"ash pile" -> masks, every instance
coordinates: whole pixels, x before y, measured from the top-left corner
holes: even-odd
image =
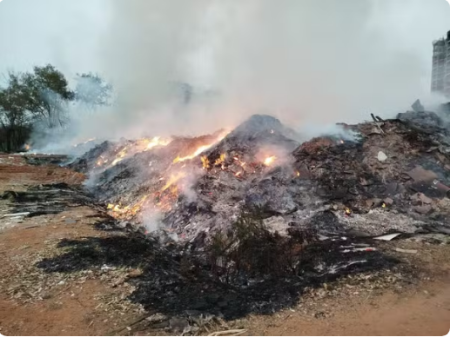
[[[377,243],[403,237],[420,236],[434,239],[450,234],[450,227],[447,221],[450,215],[450,130],[445,111],[437,113],[417,109],[388,120],[373,116],[373,121],[356,125],[339,124],[339,132],[300,143],[301,136],[271,116],[255,115],[231,132],[220,131],[201,137],[154,138],[102,143],[71,163],[71,167],[89,174],[88,188],[123,228],[151,243],[152,258],[145,271],[134,297],[139,302],[165,312],[182,314],[185,310],[219,311],[230,319],[253,311],[268,312],[294,303],[305,285],[317,284],[350,273],[387,268],[398,262],[384,254]]]

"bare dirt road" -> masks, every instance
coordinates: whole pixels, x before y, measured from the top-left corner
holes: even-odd
[[[0,200],[0,314],[0,333],[4,335],[139,335],[155,333],[171,334],[163,329],[156,332],[145,325],[136,327],[132,324],[148,314],[139,305],[130,301],[129,297],[134,288],[130,279],[139,274],[139,264],[113,268],[108,265],[109,254],[127,252],[123,247],[105,248],[99,244],[93,251],[81,246],[74,255],[71,243],[120,237],[124,234],[107,231],[101,226],[107,220],[98,209],[86,206],[75,206],[57,214],[49,214],[15,220],[1,217],[9,211],[7,200]],[[362,285],[349,282],[330,283],[325,290],[317,289],[306,292],[297,306],[267,316],[255,315],[231,322],[225,322],[226,326],[216,330],[245,329],[244,334],[251,335],[446,335],[450,329],[450,245],[434,245],[421,242],[398,243],[404,248],[417,250],[419,254],[403,256],[404,263],[414,267],[414,280],[390,279],[390,286],[380,286],[375,279],[368,276]],[[29,166],[21,156],[0,155],[0,193],[7,190],[22,191],[29,186],[52,183],[80,184],[85,177],[75,172],[54,166]],[[69,253],[71,258],[85,259],[91,261],[82,269],[72,270],[66,258]],[[54,266],[59,263],[67,263],[67,272],[52,272],[50,266]],[[52,261],[46,264],[41,261]],[[98,263],[93,265],[96,258]]]

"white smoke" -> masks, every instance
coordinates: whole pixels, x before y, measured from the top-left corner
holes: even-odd
[[[180,132],[187,131],[194,133],[233,124],[262,108],[271,112],[285,122],[294,123],[299,126],[308,123],[356,122],[367,118],[372,113],[385,117],[406,110],[415,99],[429,96],[432,40],[444,35],[448,27],[448,6],[442,1],[394,0],[387,2],[371,0],[282,0],[212,1],[200,0],[178,1],[114,0],[112,4],[112,21],[103,50],[105,72],[113,78],[120,97],[111,129],[124,130],[124,125],[144,127],[156,131]],[[215,90],[219,95],[195,100],[187,107],[172,99],[171,84],[176,81],[191,83],[195,88]]]
[[[310,123],[305,125],[300,128],[299,133],[302,137],[301,141],[307,141],[314,137],[327,136],[334,136],[339,138],[345,141],[358,141],[360,135],[356,132],[346,129],[340,125],[332,124],[312,124]]]
[[[154,210],[146,209],[144,209],[140,214],[140,215],[143,227],[144,226],[148,233],[152,233],[156,232],[162,228],[163,226],[161,221],[162,217],[162,215],[158,212]]]
[[[232,126],[263,108],[295,129],[309,124],[328,124],[340,121],[351,123],[370,118],[370,112],[385,118],[407,110],[412,102],[421,97],[425,107],[430,88],[432,41],[445,35],[448,29],[448,5],[442,0],[347,0],[343,1],[329,0],[182,0],[84,0],[68,5],[56,0],[42,0],[36,5],[23,0],[7,0],[0,7],[0,35],[4,41],[0,48],[0,62],[7,67],[20,68],[51,62],[71,78],[78,72],[98,72],[113,84],[117,93],[117,103],[110,108],[90,114],[71,113],[77,120],[69,132],[81,139],[100,138],[135,138],[141,135],[197,134]],[[181,90],[178,83],[189,83],[192,87],[191,93]]]

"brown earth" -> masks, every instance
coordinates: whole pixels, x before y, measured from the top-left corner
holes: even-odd
[[[309,336],[320,335],[365,336],[363,335],[384,336],[442,336],[448,334],[450,330],[450,278],[442,281],[422,284],[416,289],[401,293],[388,292],[380,296],[369,298],[360,298],[340,301],[335,299],[326,300],[322,305],[323,310],[310,315],[295,311],[288,311],[263,320],[259,318],[250,324],[252,333],[256,335],[282,335],[286,336],[303,335]]]
[[[13,191],[24,190],[27,186],[34,185],[45,184],[57,182],[64,182],[70,184],[79,184],[85,179],[84,175],[80,173],[56,166],[38,166],[28,165],[23,157],[19,155],[0,154],[0,192],[7,190],[15,190]]]
[[[86,206],[73,208],[59,214],[26,218],[21,222],[0,231],[0,288],[0,333],[4,335],[63,335],[152,334],[151,330],[137,331],[131,328],[133,323],[146,315],[143,309],[125,299],[134,289],[124,279],[139,270],[98,270],[73,273],[69,275],[62,273],[47,274],[36,267],[36,263],[47,257],[53,257],[65,253],[65,249],[57,244],[63,239],[78,239],[109,236],[114,234],[97,230],[94,225],[102,221],[102,215],[96,210]],[[417,279],[398,282],[390,289],[369,290],[343,283],[329,286],[335,288],[335,295],[323,294],[305,294],[298,306],[269,316],[252,316],[229,324],[231,329],[244,328],[247,335],[446,335],[450,329],[450,245],[432,245],[421,242],[399,242],[386,244],[387,249],[398,247],[418,250],[418,255],[398,254],[406,264],[414,268]],[[7,190],[24,190],[30,185],[65,182],[71,184],[81,183],[84,177],[76,172],[54,166],[28,166],[21,156],[0,155],[0,192]],[[6,201],[0,200],[0,228],[5,219],[1,219],[1,212],[7,210]]]

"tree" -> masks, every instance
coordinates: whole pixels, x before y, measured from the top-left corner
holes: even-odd
[[[98,106],[106,105],[110,104],[111,95],[112,91],[112,86],[106,82],[102,79],[96,74],[90,73],[85,74],[77,74],[76,81],[77,79],[77,83],[75,91],[75,99],[80,102],[92,109]]]
[[[26,109],[30,98],[26,87],[21,82],[20,76],[13,73],[8,73],[7,88],[0,90],[0,122],[1,128],[0,139],[4,149],[9,152],[25,142],[28,132],[27,126],[31,118],[31,114]]]
[[[74,99],[75,94],[69,89],[67,80],[61,72],[57,70],[51,64],[43,67],[34,67],[34,73],[26,73],[22,75],[22,81],[28,96],[28,104],[25,109],[39,116],[46,121],[49,127],[53,127],[57,125],[63,125],[63,120],[65,109],[67,102]]]
[[[18,144],[23,143],[24,133],[30,129],[30,125],[36,121],[41,121],[47,124],[51,128],[58,125],[62,126],[64,122],[64,118],[65,108],[69,101],[73,100],[75,95],[68,87],[68,83],[63,74],[51,65],[41,67],[34,67],[33,73],[15,73],[11,72],[7,74],[6,85],[4,88],[0,88],[0,109],[1,137],[0,141],[6,145],[5,147],[8,152],[18,147]]]

